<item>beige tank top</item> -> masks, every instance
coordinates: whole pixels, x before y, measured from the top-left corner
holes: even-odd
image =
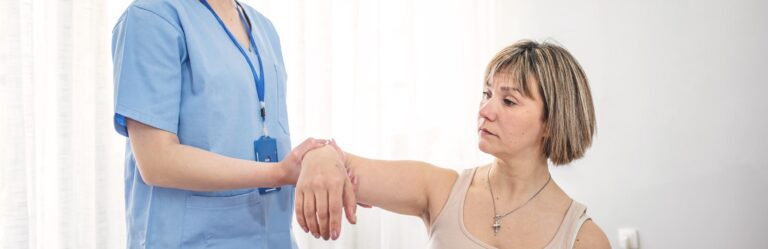
[[[490,249],[494,247],[487,244],[471,235],[464,226],[463,219],[463,210],[465,197],[477,168],[464,170],[455,183],[445,205],[435,221],[429,234],[429,248],[436,249],[456,248],[467,249]],[[586,214],[586,207],[573,200],[558,230],[555,235],[544,249],[568,249],[572,248],[579,230],[583,223],[590,218]]]

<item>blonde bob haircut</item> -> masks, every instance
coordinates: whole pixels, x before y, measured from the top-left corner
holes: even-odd
[[[529,40],[520,40],[497,53],[488,65],[485,75],[485,85],[491,85],[495,74],[500,73],[506,73],[508,77],[516,86],[524,96],[532,98],[530,87],[537,87],[529,79],[535,80],[538,84],[538,89],[544,105],[543,118],[545,125],[545,134],[543,143],[543,154],[555,165],[564,165],[582,157],[591,145],[596,126],[593,103],[587,78],[582,68],[573,56],[565,49],[558,45],[547,42],[540,43]]]

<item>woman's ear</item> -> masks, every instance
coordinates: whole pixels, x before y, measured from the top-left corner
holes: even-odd
[[[551,136],[550,134],[549,127],[547,121],[544,119],[541,124],[542,127],[541,128],[542,133],[541,136],[543,140],[545,140]]]

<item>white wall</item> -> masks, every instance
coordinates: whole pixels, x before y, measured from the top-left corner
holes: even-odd
[[[594,146],[584,159],[573,163],[574,167],[553,169],[556,179],[570,195],[589,206],[589,213],[608,235],[614,247],[618,247],[617,229],[624,226],[639,228],[641,248],[766,248],[765,226],[768,222],[768,163],[765,156],[768,145],[768,105],[763,98],[768,89],[765,78],[768,67],[768,2],[764,1],[501,1],[497,4],[495,41],[498,49],[520,38],[551,39],[560,42],[578,58],[590,78],[597,111],[598,131]]]

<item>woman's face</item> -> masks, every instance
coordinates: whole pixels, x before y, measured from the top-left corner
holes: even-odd
[[[498,158],[511,158],[529,155],[542,156],[542,144],[545,133],[545,123],[543,117],[543,102],[540,96],[538,82],[531,77],[528,81],[531,97],[525,97],[512,79],[511,75],[507,73],[497,73],[492,79],[489,85],[485,85],[479,112],[478,121],[479,149]]]

